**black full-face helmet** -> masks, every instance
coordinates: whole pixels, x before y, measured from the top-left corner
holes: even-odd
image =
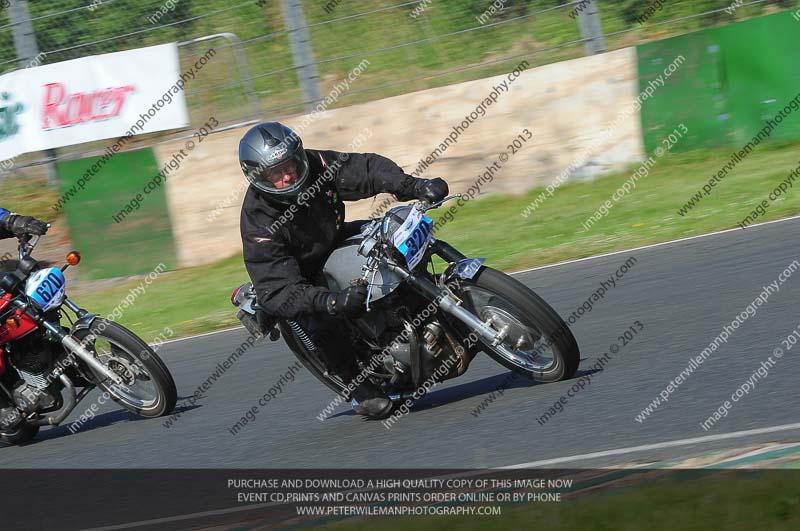
[[[309,173],[309,163],[301,140],[297,134],[286,126],[278,122],[267,122],[252,127],[242,138],[239,145],[239,161],[244,174],[249,182],[268,199],[283,203],[290,203],[307,188]]]

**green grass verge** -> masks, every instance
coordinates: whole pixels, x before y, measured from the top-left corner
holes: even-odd
[[[520,213],[543,189],[535,189],[522,196],[492,196],[468,203],[436,234],[468,255],[485,257],[491,266],[508,271],[732,228],[798,165],[797,144],[758,148],[686,216],[680,217],[676,212],[730,156],[730,151],[701,151],[675,155],[666,154],[637,184],[635,190],[612,207],[608,215],[587,231],[581,226],[630,176],[632,170],[603,177],[591,182],[571,184],[562,187],[527,219]],[[229,300],[231,290],[248,279],[240,255],[211,265],[168,273],[160,276],[125,314],[122,321],[147,338],[154,336],[169,324],[178,336],[237,325]],[[89,292],[76,299],[94,311],[109,313],[140,280],[133,279],[106,290]],[[793,189],[773,204],[759,222],[800,214],[800,182]],[[441,208],[431,213],[436,220],[443,213]]]
[[[622,173],[606,176],[591,182],[564,185],[526,220],[520,213],[543,191],[539,188],[519,197],[490,197],[468,205],[457,213],[457,220],[444,226],[438,236],[473,256],[486,256],[495,267],[512,270],[660,242],[734,227],[800,163],[796,144],[760,148],[741,164],[688,214],[682,217],[677,214],[678,209],[729,160],[731,150],[698,151],[676,155],[667,154],[657,162],[648,175],[638,180],[635,190],[613,206],[607,216],[587,230],[581,226],[632,174],[638,166]],[[759,221],[782,218],[800,213],[800,182],[796,182],[793,189],[773,204]]]
[[[48,182],[43,166],[36,166],[22,170],[14,170],[0,175],[0,185],[3,191],[3,197],[2,206],[9,210],[33,216],[51,222],[54,212],[51,207],[58,198],[60,192],[55,183]]]
[[[359,523],[342,523],[320,527],[346,531],[357,531],[377,528],[387,531],[414,529],[418,531],[449,529],[464,531],[527,530],[532,528],[553,531],[641,531],[704,531],[712,529],[731,531],[769,531],[800,529],[800,495],[798,491],[796,473],[770,471],[761,473],[739,473],[701,477],[696,479],[667,479],[639,482],[630,486],[553,502],[504,507],[501,516],[442,516],[362,519]]]
[[[239,325],[229,298],[232,292],[238,285],[249,280],[240,254],[209,265],[162,273],[149,285],[144,285],[145,292],[139,294],[129,306],[123,302],[132,290],[144,283],[144,277],[134,277],[121,281],[112,288],[93,290],[91,283],[79,283],[78,290],[67,291],[76,303],[94,313],[106,316],[119,307],[122,317],[117,321],[133,330],[144,339],[150,341],[168,326],[174,333],[173,338],[228,328]]]

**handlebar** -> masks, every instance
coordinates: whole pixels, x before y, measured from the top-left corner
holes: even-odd
[[[28,257],[36,246],[42,236],[41,234],[24,234],[19,237],[19,259],[21,261]],[[46,232],[54,225],[48,223]]]
[[[23,234],[19,239],[19,257],[20,261],[21,261],[28,257],[37,244],[42,235],[37,235]],[[52,226],[48,223],[48,229]]]
[[[434,203],[435,204],[430,204],[426,201],[420,201],[418,205],[419,210],[423,213],[427,212],[429,210],[436,208],[446,202],[453,199],[462,197],[463,194],[459,193],[458,194],[454,194],[446,197],[438,202]]]

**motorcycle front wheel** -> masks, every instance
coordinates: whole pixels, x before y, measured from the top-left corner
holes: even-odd
[[[499,271],[483,266],[472,280],[461,280],[461,287],[456,292],[464,301],[468,309],[498,332],[505,332],[501,343],[495,346],[474,335],[482,350],[499,363],[517,373],[536,381],[547,383],[571,378],[577,370],[580,360],[579,348],[568,326],[554,309],[529,288],[515,279]]]
[[[150,346],[129,330],[113,322],[98,317],[91,324],[89,328],[76,331],[74,336],[107,367],[123,378],[123,384],[118,384],[103,380],[101,375],[94,373],[99,388],[110,395],[113,400],[125,408],[140,416],[150,418],[162,416],[171,413],[177,401],[177,390],[171,374],[163,362]]]

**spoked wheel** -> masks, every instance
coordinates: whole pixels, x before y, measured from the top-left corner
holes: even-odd
[[[122,326],[98,317],[92,323],[89,330],[80,330],[75,333],[76,338],[84,343],[87,349],[95,354],[99,361],[122,378],[123,382],[118,384],[103,380],[101,375],[95,374],[100,389],[109,393],[112,399],[127,409],[143,417],[157,417],[171,413],[177,401],[177,390],[171,375],[163,362],[149,346],[137,336]]]
[[[572,377],[578,367],[580,359],[578,346],[569,328],[553,308],[526,286],[513,278],[491,268],[483,267],[471,281],[462,280],[459,294],[472,312],[493,329],[502,334],[502,340],[495,346],[480,339],[484,351],[496,361],[515,372],[539,382],[552,382]]]

